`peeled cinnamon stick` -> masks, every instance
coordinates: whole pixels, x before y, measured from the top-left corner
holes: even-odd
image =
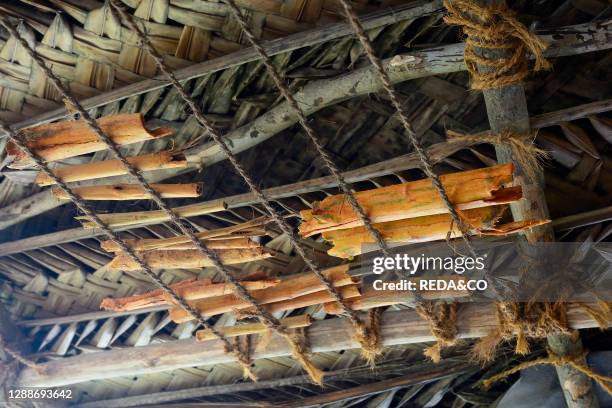
[[[45,124],[23,130],[22,133],[26,141],[27,146],[43,159],[49,162],[108,149],[106,145],[102,142],[91,128],[82,120],[76,120]],[[145,128],[142,113],[134,114],[121,114],[102,117],[96,121],[104,133],[109,136],[116,145],[123,145],[165,137],[173,133],[172,128],[161,128],[151,131]],[[10,142],[6,146],[7,155],[12,156],[13,160],[9,167],[19,169],[30,167],[34,164],[17,146]]]
[[[121,311],[129,311],[156,306],[173,304],[172,300],[163,290],[154,290],[143,294],[120,298],[104,298],[99,307],[104,310]],[[186,280],[170,286],[175,293],[186,300],[201,299],[227,295],[233,293],[234,289],[231,284],[223,283],[212,283],[208,280]],[[240,282],[248,291],[264,289],[278,285],[281,280],[275,279],[267,280],[245,281]]]
[[[259,235],[266,232],[259,228],[268,222],[267,217],[259,217],[259,218],[243,223],[224,228],[196,233],[196,237],[202,240],[210,240],[220,238],[232,238],[235,234],[251,236]],[[190,238],[186,236],[175,237],[162,239],[130,239],[124,241],[128,247],[138,251],[145,251],[171,247],[175,245],[190,243]],[[120,252],[121,250],[114,241],[101,241],[101,248],[108,252]]]
[[[74,193],[82,199],[86,200],[103,201],[120,201],[131,200],[150,199],[149,195],[142,186],[135,184],[119,184],[115,185],[108,185],[77,187],[72,189]],[[199,197],[202,193],[202,183],[190,183],[188,184],[152,184],[151,187],[160,194],[161,198],[192,198]],[[70,199],[66,193],[58,187],[53,187],[52,192],[57,199],[66,200]]]
[[[235,337],[244,335],[259,334],[267,332],[269,329],[261,323],[247,323],[234,326],[224,327],[219,328],[218,330],[224,337]],[[282,326],[288,329],[292,329],[310,326],[313,320],[310,315],[300,315],[279,320]],[[196,331],[196,341],[204,341],[216,339],[216,336],[208,329]]]
[[[68,166],[54,170],[54,173],[65,182],[72,182],[89,180],[122,175],[127,174],[125,167],[117,160],[106,160],[97,162]],[[139,171],[151,171],[155,170],[183,168],[187,166],[187,162],[183,153],[175,153],[168,151],[163,151],[156,153],[132,157],[128,157],[127,161]],[[37,175],[35,182],[40,186],[52,185],[56,183],[48,176],[42,172]]]
[[[209,258],[202,255],[199,250],[161,250],[157,251],[140,253],[139,254],[150,267],[156,269],[199,268],[213,266],[212,262]],[[226,265],[244,263],[271,257],[273,255],[263,247],[257,248],[220,250],[215,251],[220,258],[222,263]],[[109,264],[110,270],[136,271],[141,269],[130,257],[124,254],[118,254]]]
[[[334,300],[333,296],[325,290],[322,290],[317,292],[289,299],[276,302],[269,302],[266,300],[258,299],[254,296],[258,304],[263,306],[270,313],[295,309],[329,302]],[[228,296],[197,301],[196,310],[207,316],[211,316],[224,313],[231,311],[246,311],[253,314],[250,304],[244,301],[236,299],[232,294]],[[181,323],[192,320],[192,316],[187,313],[183,308],[176,307],[171,309],[169,314],[171,319],[176,323]],[[361,296],[357,285],[351,285],[338,288],[341,296],[345,299],[351,299]],[[262,291],[257,291],[252,293],[255,295]]]
[[[261,290],[251,292],[251,294],[259,304],[267,304],[294,299],[314,293],[324,291],[325,287],[321,281],[312,273],[304,273],[285,278],[276,286]],[[210,299],[203,299],[192,301],[188,303],[197,310],[209,316],[234,310],[249,308],[250,305],[233,295],[219,297]],[[348,274],[348,264],[335,267],[323,270],[323,274],[332,284],[332,286],[337,288],[356,284],[357,280]],[[177,322],[190,321],[191,317],[187,312],[179,308],[172,310],[172,319]]]
[[[354,195],[372,222],[379,223],[446,213],[448,209],[429,179],[358,192]],[[503,189],[502,185],[512,182],[514,165],[510,164],[503,164],[497,166],[445,175],[441,176],[441,181],[447,192],[450,200],[458,210],[465,210],[517,201],[516,195],[519,189]],[[324,232],[361,226],[363,222],[347,203],[343,194],[328,197],[314,205],[312,210],[301,211],[302,222],[299,228],[300,234],[305,237]]]

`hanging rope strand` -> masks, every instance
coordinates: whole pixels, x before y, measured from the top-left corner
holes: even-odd
[[[206,117],[196,102],[187,92],[182,84],[178,81],[148,37],[136,23],[132,17],[117,0],[110,0],[111,7],[118,12],[120,17],[138,36],[144,48],[151,56],[162,73],[166,75],[183,100],[187,103],[196,118],[222,150],[239,175],[243,178],[250,190],[257,196],[258,200],[264,207],[281,230],[287,237],[298,255],[303,259],[307,266],[320,280],[324,285],[326,289],[340,305],[344,314],[346,314],[357,332],[357,338],[363,347],[369,331],[358,315],[347,303],[315,264],[307,255],[303,246],[299,241],[293,230],[278,211],[274,208],[270,200],[254,181],[237,159],[224,140]]]

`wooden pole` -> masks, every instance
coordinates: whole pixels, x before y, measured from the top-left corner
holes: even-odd
[[[516,83],[500,88],[483,91],[491,132],[498,133],[509,130],[520,134],[529,132],[531,128],[525,93],[522,83]],[[515,220],[542,219],[550,219],[544,192],[544,173],[539,174],[539,180],[529,180],[525,175],[525,171],[515,159],[509,146],[495,146],[498,163],[516,163],[515,180],[522,185],[523,189],[524,200],[510,204],[511,210]],[[557,373],[569,407],[597,407],[598,403],[592,388],[591,380],[585,375],[567,366],[557,367]],[[548,343],[555,353],[562,356],[582,351],[579,335],[573,342],[566,335],[557,334],[549,336]],[[551,224],[545,224],[523,233],[526,239],[530,243],[554,241],[554,231]],[[495,59],[506,58],[510,56],[510,51],[501,49],[476,49],[482,56],[488,59]],[[478,0],[484,6],[490,6],[503,5],[506,0]],[[490,72],[493,68],[486,66],[478,66],[479,71]],[[575,396],[569,390],[580,390]]]
[[[117,377],[127,377],[198,366],[231,363],[235,362],[234,356],[225,353],[222,343],[216,340],[207,342],[206,347],[194,339],[187,339],[140,347],[82,354],[77,356],[54,360],[42,364],[42,369],[38,371],[26,368],[21,372],[18,381],[19,386],[42,387],[59,387],[82,382]],[[429,323],[421,319],[414,310],[386,311],[382,317],[381,328],[383,346],[419,343],[434,341]],[[344,318],[334,318],[314,322],[308,329],[309,343],[313,352],[328,352],[360,348],[359,344],[354,338],[354,331],[350,323]],[[458,311],[458,338],[484,337],[497,327],[494,305],[475,303],[465,305]],[[272,358],[291,355],[290,345],[283,339],[273,334],[266,348],[256,345],[252,355],[253,359]],[[568,311],[569,326],[575,329],[599,327],[597,322],[580,307],[572,305]]]

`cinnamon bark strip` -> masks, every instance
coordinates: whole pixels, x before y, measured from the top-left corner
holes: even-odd
[[[146,192],[142,186],[135,184],[119,184],[115,185],[108,185],[77,187],[72,189],[75,194],[84,200],[103,201],[120,201],[133,200],[150,199],[150,195]],[[195,198],[201,196],[203,183],[191,183],[187,184],[151,184],[152,188],[159,193],[162,198]],[[61,189],[55,186],[51,191],[57,199],[64,200],[68,200],[71,198]]]
[[[202,240],[210,240],[218,238],[230,238],[236,234],[243,234],[250,236],[263,235],[264,230],[259,229],[270,221],[267,217],[258,217],[256,219],[243,223],[228,227],[195,233],[196,237]],[[124,241],[128,247],[138,251],[143,251],[159,249],[181,244],[190,243],[190,238],[186,236],[179,236],[175,237],[162,239],[129,239]],[[122,250],[112,241],[109,240],[101,242],[101,248],[108,252],[119,252]],[[253,233],[254,235],[247,235]]]
[[[379,223],[411,218],[448,213],[447,207],[440,198],[439,194],[428,179],[358,192],[355,196],[372,222]],[[502,189],[503,185],[512,182],[514,165],[510,164],[502,164],[497,166],[445,175],[441,176],[441,180],[452,202],[459,211],[516,201],[518,188]],[[328,197],[314,205],[312,210],[301,211],[302,222],[298,231],[304,237],[334,230],[357,227],[363,225],[361,218],[357,216],[345,199],[343,194]]]
[[[54,173],[65,182],[75,182],[117,176],[127,174],[125,167],[117,160],[106,160],[97,162],[68,166],[62,167],[54,170]],[[140,156],[128,157],[127,161],[139,171],[152,171],[157,170],[183,168],[187,166],[187,162],[183,153],[174,153],[170,151],[164,151]],[[41,171],[37,176],[35,182],[40,186],[54,185],[55,183],[51,178]]]
[[[45,124],[31,128],[24,129],[22,133],[27,142],[27,146],[45,161],[50,162],[103,150],[107,149],[107,145],[100,141],[94,131],[82,120]],[[172,128],[161,128],[151,131],[147,130],[144,124],[143,115],[139,113],[133,114],[121,114],[102,117],[97,122],[105,134],[109,136],[116,145],[123,145],[161,138],[173,133]],[[10,142],[6,146],[7,156],[13,156],[13,160],[9,167],[19,169],[30,167],[34,164],[17,146]]]
[[[375,228],[379,231],[384,240],[388,243],[395,246],[405,244],[436,241],[446,239],[450,231],[450,238],[460,237],[461,230],[453,223],[449,214],[438,214],[430,216],[413,218],[383,223],[374,224]],[[550,220],[527,220],[497,225],[499,219],[505,210],[507,206],[492,206],[462,211],[460,215],[469,229],[468,233],[476,235],[499,236],[505,236],[529,229],[550,222]],[[327,253],[341,258],[349,258],[361,254],[369,249],[366,245],[376,243],[370,234],[363,226],[349,229],[336,230],[323,233],[323,238],[334,246]],[[379,247],[371,245],[373,250]]]
[[[314,293],[324,291],[325,287],[321,281],[313,274],[309,272],[295,275],[285,278],[276,286],[261,290],[251,292],[251,294],[259,304],[267,304],[289,300]],[[232,295],[228,295],[216,298],[191,301],[188,303],[197,310],[210,315],[229,312],[229,311],[249,308],[251,305]],[[355,283],[359,281],[348,274],[349,265],[343,265],[329,268],[323,271],[324,276],[332,283],[332,286],[337,288],[356,284]],[[172,309],[172,319],[177,322],[189,321],[193,318],[181,308]]]
[[[158,250],[158,251],[138,253],[151,268],[158,269],[200,268],[213,266],[212,261],[207,257],[202,255],[199,250]],[[257,248],[220,250],[215,251],[220,258],[223,264],[228,265],[244,263],[271,257],[273,255],[263,247]],[[110,270],[136,271],[140,270],[139,266],[129,257],[124,254],[118,254],[109,264]]]
[[[269,313],[291,310],[329,302],[334,300],[333,296],[326,290],[322,290],[310,294],[276,302],[270,302],[264,299],[255,298],[258,304],[262,305]],[[237,299],[233,294],[225,297],[214,298],[203,300],[197,302],[196,310],[206,316],[211,316],[232,311],[253,313],[250,303]],[[171,319],[176,323],[181,323],[192,320],[192,316],[186,313],[184,309],[175,306],[169,313]],[[360,293],[357,285],[350,285],[338,288],[340,295],[345,299],[351,299],[359,297]],[[252,293],[254,295],[264,291],[257,291]]]
[[[169,305],[173,304],[172,300],[165,292],[160,289],[137,295],[121,298],[104,298],[99,307],[104,310],[121,311],[130,311],[154,306]],[[179,282],[170,286],[175,293],[186,300],[190,300],[208,298],[227,295],[233,293],[234,289],[231,284],[223,283],[211,283],[210,280],[197,280],[193,279]],[[275,279],[266,279],[268,280],[242,281],[241,284],[248,290],[259,290],[264,289],[278,285],[281,280]]]
[[[360,297],[351,299],[347,301],[348,306],[353,310],[363,310],[403,303],[409,303],[414,301],[414,292],[406,290],[374,290],[371,286],[366,289],[362,289],[362,294]],[[466,297],[470,295],[468,290],[424,290],[419,292],[423,299],[428,300],[450,299]],[[341,307],[335,302],[329,302],[324,305],[325,313],[337,315],[342,313]],[[468,278],[460,276],[441,276],[439,277],[432,277],[427,279],[453,280],[457,283],[461,281],[467,282]],[[415,282],[418,286],[418,282],[425,278],[408,278],[407,280]]]

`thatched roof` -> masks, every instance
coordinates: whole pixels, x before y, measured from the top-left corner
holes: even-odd
[[[197,325],[192,322],[175,324],[165,308],[132,312],[99,311],[100,301],[106,297],[124,297],[154,288],[142,273],[109,270],[111,255],[100,248],[100,232],[82,229],[73,204],[62,205],[33,183],[36,169],[3,169],[0,184],[0,297],[11,318],[31,342],[31,352],[41,353],[48,361],[65,361],[76,356],[164,344],[192,338]],[[150,179],[205,183],[202,198],[167,200],[173,207],[221,199],[230,205],[227,211],[187,218],[195,230],[217,229],[255,218],[263,213],[238,176],[216,153],[173,88],[153,85],[156,69],[128,29],[115,20],[106,3],[91,0],[0,0],[0,11],[13,18],[19,30],[96,116],[141,112],[149,128],[168,126],[176,130],[172,137],[122,148],[129,157],[170,148],[184,149],[202,160],[186,172],[151,173]],[[399,344],[387,348],[376,369],[370,372],[356,349],[336,349],[313,354],[315,364],[330,372],[324,388],[310,384],[294,359],[284,356],[257,359],[255,365],[262,382],[246,387],[238,364],[230,362],[157,370],[150,373],[93,380],[70,385],[77,404],[99,401],[99,406],[141,406],[141,397],[153,394],[145,403],[177,401],[249,406],[258,402],[283,403],[324,396],[310,403],[373,407],[489,405],[505,391],[507,385],[486,393],[470,388],[487,374],[511,363],[501,358],[485,368],[469,364],[467,343],[448,351],[439,366],[428,362],[422,354],[423,344]],[[291,124],[268,135],[245,133],[257,118],[284,104],[260,62],[244,54],[247,42],[222,2],[175,0],[123,0],[142,21],[169,65],[185,74],[187,88],[222,132],[234,135],[244,145],[238,157],[263,188],[270,188],[276,204],[287,214],[295,214],[328,195],[337,193],[336,186],[321,178],[328,173],[299,127]],[[540,130],[536,141],[552,153],[545,168],[546,196],[559,241],[608,240],[612,189],[609,46],[604,41],[592,52],[553,59],[554,70],[532,77],[524,84],[533,126]],[[368,66],[357,40],[338,30],[323,31],[343,18],[336,0],[238,1],[261,40],[285,39],[284,48],[275,52],[274,60],[294,91],[312,87],[328,87]],[[412,162],[390,160],[411,152],[410,145],[385,93],[359,92],[314,107],[308,118],[340,168],[353,171],[353,187],[362,190],[424,177]],[[398,83],[398,89],[419,137],[428,146],[444,141],[447,128],[469,132],[488,129],[487,112],[481,93],[470,91],[466,72],[453,68],[444,73]],[[355,1],[353,6],[377,26],[369,31],[377,52],[383,58],[442,47],[461,42],[457,30],[442,23],[442,9],[438,2],[415,1],[416,17],[400,2]],[[0,31],[0,118],[18,127],[64,118],[57,92],[5,31]],[[604,29],[609,43],[609,5],[596,1],[519,3],[520,16],[542,30],[608,19]],[[306,270],[282,234],[272,227],[263,245],[274,252],[274,257],[232,267],[238,277],[262,270],[270,276],[286,276]],[[442,155],[436,169],[440,174],[483,167],[496,162],[494,148],[484,145]],[[161,238],[179,235],[173,225],[162,222],[133,227],[122,233],[124,238]],[[220,278],[213,268],[159,270],[162,280],[169,284],[192,278]],[[155,210],[147,200],[127,203],[99,202],[94,208],[101,213]],[[328,244],[316,238],[305,240],[312,255],[322,267],[343,262],[327,254]],[[320,305],[280,313],[279,317],[309,313],[318,321],[333,319]],[[93,162],[111,158],[104,151],[65,160],[57,165]],[[229,312],[214,319],[216,326],[235,325],[237,316]],[[584,338],[596,350],[603,335]],[[365,383],[372,387],[366,394],[355,391]],[[391,310],[406,310],[408,305],[391,306]]]

